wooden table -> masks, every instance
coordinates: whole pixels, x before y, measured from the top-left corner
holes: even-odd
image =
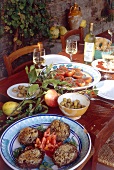
[[[105,103],[101,101],[91,101],[90,105],[86,113],[78,120],[77,121],[82,124],[89,133],[91,137],[93,147],[95,152],[94,153],[92,161],[92,170],[95,170],[96,168],[97,161],[98,155],[99,150],[101,147],[106,141],[110,136],[114,130],[114,110],[110,105]],[[12,100],[14,100],[7,96],[7,90],[11,85],[24,82],[28,82],[28,79],[26,74],[24,70],[20,72],[5,79],[1,81],[0,82],[0,104],[3,105],[1,104],[7,101]],[[83,53],[84,52],[80,51],[75,55],[73,57],[74,61],[78,59],[79,61],[77,62],[82,62],[83,64]],[[49,108],[49,112],[48,113],[63,115],[61,111],[60,111],[58,107],[54,108]],[[4,162],[0,156],[0,169],[3,170],[9,170],[12,169],[8,167]],[[64,53],[66,52],[61,52],[62,55],[68,55]],[[109,101],[112,102],[114,105],[114,101]],[[114,79],[114,75],[113,73],[113,77]]]

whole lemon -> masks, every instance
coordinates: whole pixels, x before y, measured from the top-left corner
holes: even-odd
[[[53,26],[50,28],[50,32],[52,39],[57,39],[59,36],[59,30],[57,26]]]
[[[86,26],[86,20],[82,20],[80,26],[81,27],[85,28]]]
[[[4,103],[2,107],[2,109],[3,113],[9,116],[10,115],[12,114],[11,113],[15,110],[18,105],[19,107],[19,103],[13,101],[9,101],[5,103]],[[20,112],[20,108],[18,108],[12,115],[12,116],[15,115],[19,114]]]
[[[64,35],[67,31],[67,30],[64,26],[60,26],[59,28],[60,32],[60,35]]]

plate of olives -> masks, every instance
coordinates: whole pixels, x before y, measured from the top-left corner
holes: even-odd
[[[30,86],[30,84],[28,83],[18,83],[20,84],[16,84],[11,86],[7,89],[7,92],[8,96],[9,96],[14,99],[21,100],[33,98],[36,96],[34,95],[30,95],[32,96],[28,95],[27,91]]]

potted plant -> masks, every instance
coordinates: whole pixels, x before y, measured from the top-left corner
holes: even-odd
[[[50,29],[50,16],[46,8],[46,0],[7,0],[4,4],[3,12],[2,14],[2,18],[4,25],[4,30],[7,34],[8,33],[12,34],[14,46],[14,50],[15,50],[26,43],[31,44],[31,39],[37,39],[41,42],[43,38],[49,38],[50,36],[49,27]]]

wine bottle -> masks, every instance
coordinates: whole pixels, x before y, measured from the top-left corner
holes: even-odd
[[[86,35],[84,41],[85,41],[84,46],[84,62],[86,63],[90,63],[94,60],[95,48],[95,35],[93,33],[93,23],[90,23],[89,33],[87,34]]]

